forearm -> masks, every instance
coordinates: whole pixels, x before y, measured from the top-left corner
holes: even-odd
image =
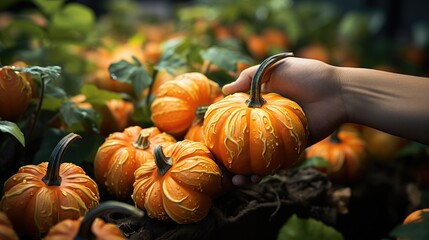
[[[429,144],[429,79],[427,78],[397,74],[375,70],[359,68],[345,68],[337,67],[336,74],[342,86],[342,94],[343,100],[347,114],[347,119],[351,122],[362,124],[396,135],[411,139],[427,144]]]

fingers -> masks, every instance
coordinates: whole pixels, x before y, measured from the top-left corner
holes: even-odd
[[[249,176],[239,175],[234,175],[231,180],[233,184],[233,185],[238,186],[243,186],[245,185],[252,184],[260,182],[261,178],[260,176],[254,175]]]
[[[227,84],[223,86],[222,90],[225,95],[228,95],[237,92],[247,92],[250,88],[252,79],[256,71],[258,66],[253,66],[242,71],[237,80],[231,83]]]

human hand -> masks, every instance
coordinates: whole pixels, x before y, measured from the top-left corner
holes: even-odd
[[[341,84],[336,75],[336,67],[327,64],[316,60],[292,57],[288,57],[280,61],[267,70],[262,79],[262,92],[275,92],[298,103],[302,107],[307,118],[310,133],[308,143],[310,145],[326,137],[336,129],[347,119],[346,109],[343,105],[341,90]],[[251,81],[259,65],[243,70],[237,80],[223,87],[223,92],[227,95],[236,92],[245,92],[250,89]]]

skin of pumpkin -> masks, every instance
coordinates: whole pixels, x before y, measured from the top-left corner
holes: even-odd
[[[195,118],[191,126],[184,137],[184,139],[187,139],[193,141],[200,142],[204,143],[203,136],[203,119],[201,119]]]
[[[6,213],[18,232],[22,232],[26,235],[36,238],[48,232],[49,228],[64,219],[76,219],[86,214],[92,208],[98,206],[99,200],[99,196],[97,184],[88,176],[87,176],[82,168],[72,163],[61,163],[58,175],[62,178],[60,186],[48,186],[42,179],[45,175],[47,171],[48,163],[44,162],[37,165],[27,165],[20,168],[18,172],[7,180],[4,185],[4,193],[0,203],[1,210]]]
[[[17,240],[19,239],[18,236],[13,228],[12,224],[9,220],[6,214],[2,212],[0,212],[0,239],[3,240]]]
[[[221,89],[217,83],[209,79],[203,74],[196,72],[192,72],[190,73],[186,73],[176,76],[174,80],[166,82],[160,86],[157,96],[151,104],[151,118],[155,125],[162,131],[164,131],[172,135],[177,139],[183,138],[187,131],[191,126],[196,115],[195,112],[198,106],[203,106],[212,104],[218,97],[222,95]]]
[[[8,66],[0,68],[0,118],[4,120],[15,121],[19,119],[23,114],[26,110],[31,100],[32,94],[32,89],[30,83],[25,79],[30,79],[29,75],[25,73],[19,73],[14,71],[13,67]]]
[[[83,218],[75,220],[68,219],[60,222],[51,228],[48,233],[44,238],[44,240],[73,240],[77,234],[81,223]],[[123,235],[120,229],[114,224],[110,223],[105,223],[101,218],[96,218],[91,227],[92,232],[95,236],[97,240],[122,240],[127,239]]]
[[[229,171],[236,174],[251,175],[255,174],[260,176],[271,174],[282,168],[287,168],[297,163],[307,144],[308,132],[307,120],[301,107],[296,103],[275,93],[269,93],[261,95],[267,102],[260,107],[249,107],[246,102],[250,95],[246,93],[235,93],[209,106],[204,118],[203,133],[205,143],[213,153],[216,159]]]
[[[322,157],[327,160],[330,166],[329,168],[320,168],[319,170],[326,172],[333,181],[344,182],[353,182],[359,179],[368,165],[368,155],[366,143],[360,136],[359,134],[349,131],[339,131],[338,136],[340,142],[332,141],[330,136],[311,146],[306,151],[306,158],[317,157],[315,156]]]
[[[148,161],[136,170],[135,175],[136,178],[132,198],[138,208],[145,209],[149,217],[161,220],[167,220],[171,219],[177,223],[182,224],[197,222],[203,219],[208,213],[212,205],[212,199],[221,189],[221,183],[222,173],[220,169],[213,159],[211,152],[203,143],[184,140],[163,148],[164,155],[171,158],[172,165],[168,171],[162,175],[158,170],[156,163],[153,161]]]
[[[122,132],[116,132],[111,134],[99,148],[96,154],[94,162],[95,180],[101,185],[106,187],[109,192],[118,198],[124,200],[129,200],[133,190],[134,176],[134,172],[140,165],[149,160],[153,160],[153,148],[158,144],[167,145],[177,142],[172,135],[162,132],[156,127],[142,128],[138,126],[132,126],[127,128]],[[148,145],[145,147],[133,144],[138,140],[140,132],[148,134]]]

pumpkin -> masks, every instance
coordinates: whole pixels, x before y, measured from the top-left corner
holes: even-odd
[[[107,213],[111,213],[115,212],[139,217],[143,217],[143,212],[135,207],[128,204],[116,201],[107,201],[101,203],[98,207],[91,209],[85,216],[75,220],[68,219],[60,222],[51,228],[48,233],[44,238],[44,240],[90,239],[105,240],[119,240],[126,239],[117,225],[105,222],[101,219],[99,217]]]
[[[186,73],[176,76],[174,80],[166,82],[160,86],[158,93],[151,105],[151,118],[156,127],[172,135],[177,139],[183,138],[187,131],[190,127],[196,115],[195,112],[198,106],[203,106],[212,104],[218,97],[222,95],[219,85],[202,74],[197,72],[193,72],[191,73]]]
[[[66,219],[76,219],[84,215],[92,208],[98,206],[99,200],[99,196],[97,184],[88,176],[87,176],[82,168],[72,163],[61,163],[65,151],[72,141],[80,137],[78,134],[70,133],[59,142],[53,151],[48,162],[44,162],[38,165],[26,165],[20,168],[18,172],[7,180],[4,185],[3,194],[0,204],[1,211],[5,212],[17,230],[17,231],[34,238],[44,234],[54,225],[60,221]]]
[[[28,80],[32,78],[26,73],[20,73],[15,71],[13,67],[9,66],[5,66],[0,68],[0,118],[5,120],[14,121],[18,120],[23,115],[27,108],[31,100],[32,94],[32,89],[30,84]]]
[[[148,161],[140,166],[135,172],[134,190],[132,196],[132,198],[138,208],[145,209],[149,217],[165,221],[171,219],[179,224],[186,224],[200,221],[207,215],[212,205],[212,199],[221,189],[221,180],[222,174],[220,169],[213,159],[213,157],[209,150],[203,143],[185,140],[163,147],[159,145],[154,148],[154,161]]]
[[[321,157],[325,159],[328,163],[329,167],[318,167],[319,170],[326,172],[331,179],[336,182],[353,182],[359,179],[368,165],[368,155],[366,146],[366,142],[362,139],[360,135],[352,131],[338,130],[331,135],[307,148],[306,153],[306,158]]]
[[[12,224],[9,220],[6,214],[2,212],[0,212],[0,239],[3,240],[17,240],[19,239],[18,236],[13,228]]]
[[[393,135],[387,133],[373,128],[367,127],[363,127],[362,134],[363,139],[367,142],[367,148],[370,155],[375,160],[385,161],[394,160],[397,155],[400,151],[409,141],[406,139]]]
[[[96,154],[94,162],[95,179],[99,184],[104,185],[111,194],[122,200],[130,200],[133,189],[134,176],[134,172],[140,165],[149,160],[153,161],[153,149],[157,144],[168,145],[177,141],[170,135],[165,133],[161,133],[159,129],[155,127],[145,128],[143,129],[138,126],[127,127],[123,132],[118,132],[110,134],[99,148]]]
[[[212,152],[217,160],[229,171],[236,174],[251,175],[255,174],[261,176],[274,173],[278,170],[287,168],[299,162],[300,155],[304,152],[309,134],[306,117],[301,107],[295,102],[274,93],[261,94],[261,79],[268,68],[281,59],[293,55],[289,53],[283,53],[268,58],[261,64],[252,80],[250,94],[244,93],[234,93],[209,106],[204,118],[203,130],[204,142]]]

